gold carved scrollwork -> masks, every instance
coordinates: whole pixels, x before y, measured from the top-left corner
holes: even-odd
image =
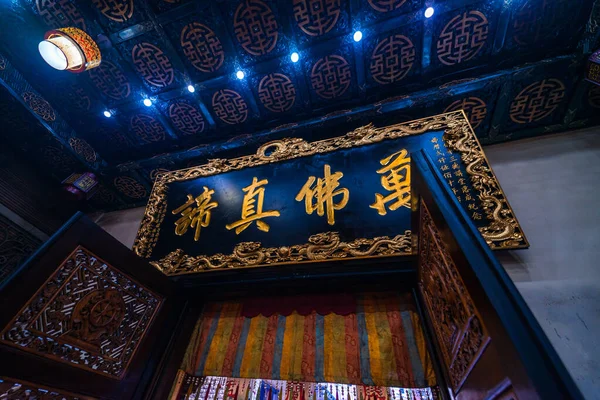
[[[166,275],[179,275],[211,270],[253,267],[281,264],[324,261],[329,259],[362,258],[407,255],[411,255],[411,231],[406,231],[405,233],[394,237],[377,237],[370,239],[357,239],[351,242],[342,242],[337,232],[329,232],[317,234],[309,237],[308,244],[267,248],[263,248],[259,242],[244,242],[237,245],[231,255],[217,254],[210,256],[187,256],[182,249],[175,250],[162,259],[150,263]]]
[[[211,159],[207,164],[165,173],[156,179],[134,247],[135,252],[142,257],[150,257],[157,241],[167,205],[168,184],[263,165],[355,147],[442,130],[446,147],[453,152],[459,153],[486,214],[488,223],[478,229],[492,249],[527,247],[528,243],[511,209],[463,111],[462,110],[379,128],[371,124],[360,127],[342,136],[314,142],[308,142],[299,138],[291,138],[274,141],[262,145],[255,154],[232,159]],[[292,255],[292,248],[312,246],[309,244],[279,248],[262,248],[258,243],[241,243],[232,254],[190,257],[177,250],[153,264],[166,273],[187,273],[222,268],[233,268],[250,265],[238,260],[264,260],[259,263],[253,261],[252,265],[297,262]],[[173,263],[181,266],[173,269]],[[374,239],[356,239],[369,241]]]

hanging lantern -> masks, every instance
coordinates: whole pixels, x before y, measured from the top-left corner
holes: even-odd
[[[600,49],[592,54],[589,58],[586,66],[585,77],[586,80],[600,86]]]
[[[60,70],[67,70],[74,73],[79,73],[97,67],[101,62],[101,54],[98,46],[88,34],[77,28],[69,27],[48,31],[45,35],[44,40],[38,46],[40,54],[47,63],[54,68]]]

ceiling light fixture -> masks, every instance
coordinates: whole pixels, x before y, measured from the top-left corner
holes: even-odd
[[[290,57],[292,62],[296,63],[297,62],[299,61],[299,54],[297,52],[293,52]]]
[[[236,73],[236,77],[240,80],[244,79],[245,75],[245,74],[242,70],[238,70]]]
[[[356,31],[353,36],[354,41],[356,42],[360,42],[362,39],[363,35],[361,31]]]
[[[143,104],[148,107],[152,106],[152,101],[149,99],[147,98],[143,100]]]
[[[79,73],[97,67],[101,62],[101,54],[98,46],[88,34],[77,28],[69,27],[48,31],[45,35],[43,41],[39,43],[38,49],[43,59],[52,67],[58,70],[65,70],[75,73]]]
[[[103,113],[103,114],[106,118],[110,118],[112,115],[112,114],[109,110],[105,110]]]
[[[433,7],[428,7],[425,11],[424,15],[425,15],[426,18],[430,18],[434,15],[434,11],[435,11]]]
[[[194,93],[195,91],[195,87],[192,85],[188,85],[188,87],[187,88],[190,93]]]

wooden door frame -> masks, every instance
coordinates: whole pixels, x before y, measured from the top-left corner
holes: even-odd
[[[511,376],[512,384],[527,387],[527,377],[540,398],[562,398],[583,399],[582,395],[539,324],[505,270],[495,257],[485,241],[445,182],[435,163],[424,151],[411,154],[412,162],[412,208],[413,246],[417,249],[420,232],[420,220],[419,205],[422,198],[425,202],[445,241],[449,242],[450,254],[453,259],[462,261],[463,265],[474,266],[463,278],[475,302],[482,306],[480,310],[491,322],[490,330],[495,332],[493,339],[507,360],[512,355],[521,362],[526,378],[515,373]],[[430,337],[434,337],[431,317],[425,312],[424,321]],[[437,341],[433,340],[433,346],[439,361],[441,353]],[[421,308],[425,311],[423,299],[419,292],[418,298]],[[447,382],[446,368],[442,368]],[[515,364],[514,371],[521,369]]]

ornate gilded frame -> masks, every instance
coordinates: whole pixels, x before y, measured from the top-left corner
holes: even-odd
[[[488,225],[479,228],[483,237],[492,249],[506,249],[525,248],[529,245],[464,112],[460,110],[408,122],[378,128],[370,124],[356,129],[343,136],[312,142],[297,138],[282,139],[264,144],[254,154],[231,159],[215,159],[204,165],[158,174],[133,248],[138,256],[149,258],[158,239],[159,231],[167,209],[168,184],[308,156],[377,143],[382,141],[443,130],[443,137],[446,147],[454,152],[459,153],[489,221]],[[179,248],[165,257],[150,263],[167,275],[176,275],[222,269],[240,268],[342,259],[408,255],[412,254],[410,230],[394,237],[360,238],[350,242],[342,242],[337,232],[327,232],[311,236],[306,244],[273,248],[263,248],[259,242],[238,243],[232,254],[217,254],[210,256],[188,256]]]

